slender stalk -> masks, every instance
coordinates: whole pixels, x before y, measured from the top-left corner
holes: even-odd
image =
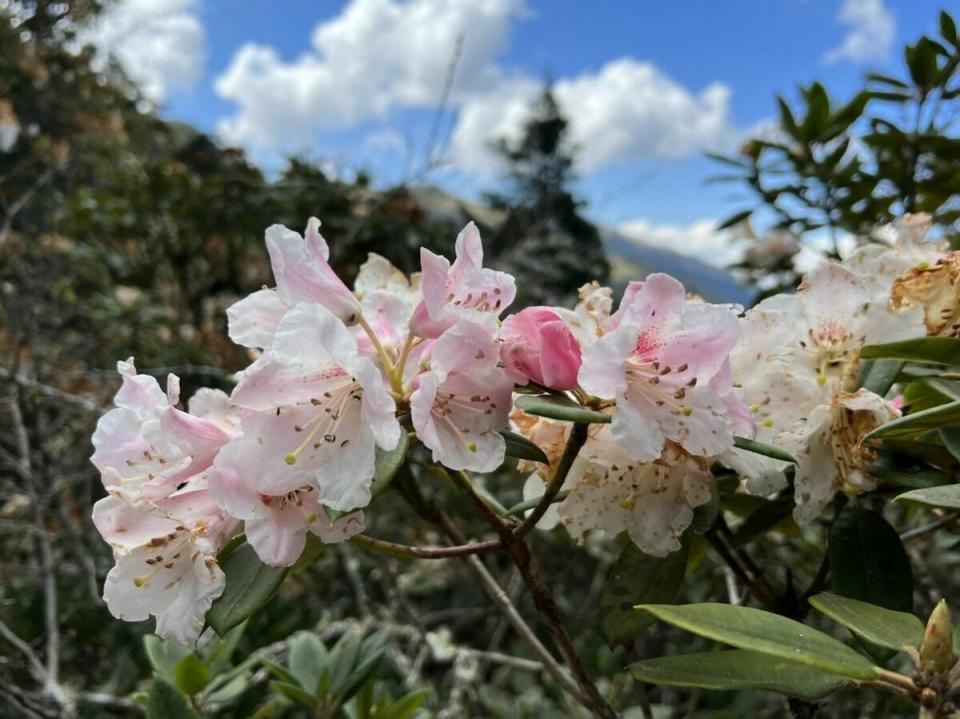
[[[705,535],[711,545],[733,572],[737,578],[750,592],[756,599],[768,609],[776,611],[777,602],[776,597],[755,581],[744,569],[720,537],[711,530]]]
[[[446,546],[418,546],[406,545],[371,537],[364,534],[352,536],[350,542],[367,549],[391,556],[422,559],[439,559],[459,557],[492,551],[500,547],[501,543],[499,539]]]
[[[561,489],[563,485],[575,459],[586,442],[588,435],[589,425],[576,423],[573,425],[562,455],[539,503],[526,518],[521,525],[514,530],[513,535],[514,539],[521,539],[531,531],[543,516]]]
[[[398,381],[396,376],[395,367],[388,354],[374,331],[362,314],[358,314],[357,323],[366,333],[378,355],[383,365],[384,372],[391,380],[391,386],[394,392],[402,393],[402,383]]]

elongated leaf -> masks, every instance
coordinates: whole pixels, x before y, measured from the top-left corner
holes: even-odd
[[[960,401],[954,401],[928,409],[910,414],[882,425],[865,436],[863,441],[868,442],[884,439],[907,440],[916,439],[929,432],[937,430],[944,426],[960,427]]]
[[[955,509],[960,509],[960,483],[914,490],[899,495],[894,499],[898,501],[910,501],[936,507]]]
[[[960,462],[960,427],[950,427],[948,428],[941,428],[939,431],[940,439],[949,452]]]
[[[645,554],[632,543],[627,544],[610,570],[601,597],[601,632],[611,647],[629,642],[656,621],[650,614],[634,611],[634,605],[650,603],[673,603],[677,598],[683,583],[689,552],[689,542],[685,540],[680,549],[661,558]]]
[[[949,337],[923,337],[915,339],[876,345],[869,345],[862,348],[859,355],[864,359],[885,359],[906,361],[918,363],[960,365],[960,339]]]
[[[513,432],[508,430],[503,430],[499,433],[504,437],[506,445],[506,455],[514,458],[549,464],[549,459],[540,447],[533,442],[522,435]]]
[[[905,646],[918,648],[923,638],[924,628],[923,623],[913,614],[891,610],[875,605],[830,593],[823,593],[810,598],[811,605],[819,611],[871,643],[901,652]]]
[[[922,469],[899,470],[875,466],[869,468],[871,476],[890,484],[911,489],[919,489],[943,485],[950,483],[949,477],[941,472],[930,468]]]
[[[792,511],[795,504],[793,497],[785,496],[767,502],[752,513],[738,526],[732,537],[732,544],[735,549],[744,547],[756,538],[764,534],[791,517]]]
[[[848,682],[844,677],[801,664],[751,651],[736,649],[648,659],[628,665],[628,669],[637,680],[660,685],[695,687],[718,690],[769,690],[809,700],[821,698]]]
[[[680,606],[660,605],[644,605],[637,608],[649,612],[661,620],[701,636],[739,648],[798,663],[849,678],[864,681],[875,678],[875,668],[870,661],[847,646],[820,631],[775,614],[747,607],[713,603]]]
[[[882,397],[887,394],[902,369],[904,362],[897,360],[885,359],[863,360],[860,372],[860,386]]]
[[[242,622],[269,601],[286,576],[287,569],[267,566],[260,561],[252,547],[245,543],[232,552],[222,565],[226,578],[226,585],[223,593],[213,604],[207,616],[208,623],[222,637],[231,629]]]
[[[772,458],[796,464],[796,459],[786,451],[774,446],[743,437],[734,437],[734,444],[737,448],[741,449]]]
[[[515,405],[528,414],[577,423],[609,423],[612,419],[611,415],[585,408],[563,397],[552,395],[526,395],[517,398]]]
[[[297,685],[279,681],[273,681],[269,683],[272,690],[297,703],[311,708],[317,705],[318,699]]]
[[[506,516],[513,516],[518,515],[526,511],[534,508],[539,504],[543,497],[542,495],[516,504],[509,508],[506,512]],[[563,501],[569,494],[571,490],[561,490],[554,498],[552,503],[557,503]]]
[[[897,611],[913,612],[913,586],[911,565],[898,534],[879,513],[858,506],[848,506],[837,516],[830,530],[828,551],[833,591],[841,596],[859,600]]]
[[[201,691],[208,684],[210,677],[210,671],[206,664],[192,652],[181,659],[174,668],[175,681],[177,688],[185,694],[192,695]]]
[[[377,448],[376,453],[375,468],[372,487],[372,495],[376,497],[383,493],[388,487],[404,462],[409,445],[409,436],[403,430],[400,434],[400,440],[394,449],[387,451]]]
[[[148,696],[146,710],[146,719],[199,719],[198,715],[191,706],[184,695],[169,683],[156,677],[151,684]]]

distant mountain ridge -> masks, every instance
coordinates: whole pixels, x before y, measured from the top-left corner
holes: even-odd
[[[748,307],[754,294],[749,288],[741,285],[729,271],[706,263],[692,256],[637,241],[612,228],[598,225],[611,265],[613,286],[619,291],[629,280],[642,279],[652,272],[663,272],[673,276],[683,283],[687,290],[702,297],[707,301],[737,303]],[[469,201],[434,186],[410,187],[410,192],[431,219],[461,225],[472,219],[482,226],[497,226],[503,220],[503,212],[480,203]]]

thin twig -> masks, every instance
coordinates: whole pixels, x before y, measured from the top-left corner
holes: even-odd
[[[713,531],[709,531],[704,535],[719,555],[740,581],[756,599],[768,609],[775,610],[777,603],[776,598],[762,586],[757,583],[743,568],[720,537]]]
[[[46,670],[43,664],[27,642],[23,640],[17,635],[0,619],[0,635],[10,644],[23,653],[27,660],[32,674],[38,682],[44,683],[46,679]]]
[[[532,530],[543,516],[561,489],[572,466],[574,461],[588,438],[589,425],[576,423],[572,427],[562,455],[539,503],[513,533],[513,537],[517,539],[522,538]]]
[[[368,536],[363,533],[352,537],[349,541],[361,547],[387,555],[406,558],[423,559],[439,559],[459,557],[467,555],[488,552],[500,547],[501,543],[499,539],[480,542],[472,542],[461,545],[447,546],[417,546],[400,544]]]

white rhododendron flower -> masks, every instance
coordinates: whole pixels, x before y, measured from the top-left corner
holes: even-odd
[[[274,333],[286,311],[299,303],[314,303],[322,305],[347,324],[355,323],[360,311],[359,300],[329,266],[329,247],[319,231],[320,221],[310,217],[304,236],[281,225],[273,225],[266,230],[265,236],[274,276],[277,285],[275,289],[259,290],[227,309],[229,336],[235,342],[247,347],[265,348],[270,346]]]
[[[459,320],[464,320],[494,328],[495,320],[513,301],[516,294],[515,281],[511,275],[482,267],[483,250],[478,227],[471,221],[456,239],[455,250],[456,256],[452,266],[448,259],[421,248],[422,286],[423,300],[414,313],[411,326],[414,333],[423,337],[436,337]]]
[[[109,496],[97,501],[93,511],[93,518],[98,531],[113,549],[116,563],[107,576],[103,596],[112,615],[127,621],[142,621],[154,615],[157,619],[156,634],[187,646],[194,645],[204,624],[204,618],[212,603],[224,591],[225,577],[216,560],[217,552],[237,528],[237,522],[220,509],[211,499],[205,486],[204,477],[200,476],[192,479],[185,487],[156,502],[132,502],[122,496]]]
[[[900,415],[891,403],[871,392],[862,389],[854,393],[840,392],[827,403],[815,406],[807,417],[801,418],[791,430],[780,435],[778,440],[797,460],[795,479],[796,507],[793,515],[799,525],[806,525],[815,519],[840,491],[854,495],[873,489],[875,484],[866,471],[867,465],[875,458],[873,452],[862,444],[863,437],[871,431]]]
[[[433,459],[451,469],[487,472],[494,470],[504,461],[505,441],[499,430],[506,428],[514,383],[498,364],[499,355],[496,340],[482,326],[462,320],[444,332],[429,351],[429,369],[414,380],[417,386],[410,399],[412,421],[418,437],[433,453]]]
[[[238,409],[230,404],[225,394],[215,390],[204,390],[202,395],[191,400],[192,413],[183,412],[175,407],[179,399],[179,378],[169,374],[166,394],[153,376],[137,373],[132,358],[117,365],[123,382],[114,399],[116,407],[100,418],[92,439],[95,450],[91,460],[100,472],[107,489],[135,497],[162,498],[174,492],[179,484],[209,467],[220,448],[237,433]]]
[[[643,283],[632,283],[614,319],[616,325],[585,351],[579,377],[581,386],[592,395],[618,402],[612,424],[612,435],[632,459],[643,462],[655,460],[661,455],[666,439],[675,442],[692,454],[706,456],[720,454],[733,445],[734,425],[727,404],[731,386],[719,386],[714,380],[725,367],[729,353],[737,341],[739,330],[735,312],[732,308],[687,300],[683,286],[668,275],[653,274]]]
[[[680,536],[693,519],[693,509],[710,501],[713,481],[705,458],[692,456],[675,443],[668,442],[657,461],[639,462],[625,452],[609,428],[605,428],[589,441],[574,462],[566,485],[572,491],[558,507],[559,518],[572,536],[581,540],[589,530],[602,529],[611,537],[624,530],[643,552],[656,556],[663,556],[680,548]]]
[[[317,304],[299,304],[283,316],[269,349],[241,375],[231,401],[255,413],[245,422],[243,435],[230,443],[217,458],[213,483],[254,482],[258,491],[268,496],[282,496],[308,485],[316,488],[318,501],[331,508],[344,511],[364,506],[369,502],[376,446],[389,450],[398,444],[401,429],[395,414],[395,403],[385,388],[383,375],[371,360],[359,354],[356,340],[344,324],[327,309]]]

